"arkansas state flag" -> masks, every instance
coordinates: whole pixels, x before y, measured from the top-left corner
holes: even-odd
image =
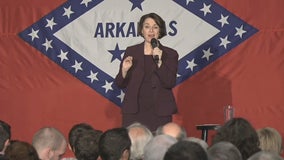
[[[12,125],[12,138],[25,140],[30,142],[33,135],[38,129],[44,126],[52,126],[58,128],[67,136],[68,131],[75,123],[86,122],[91,124],[94,128],[102,130],[120,126],[121,120],[120,109],[124,95],[124,91],[117,88],[113,82],[126,47],[143,41],[142,37],[138,37],[137,26],[140,17],[147,13],[154,12],[158,14],[165,20],[167,28],[167,36],[161,40],[163,44],[177,50],[179,54],[179,67],[177,77],[177,84],[174,90],[179,112],[174,117],[174,121],[186,128],[189,136],[200,137],[201,133],[196,129],[196,125],[212,123],[222,125],[224,121],[224,107],[230,105],[234,107],[234,116],[247,118],[256,129],[268,126],[273,127],[283,134],[284,130],[282,125],[284,110],[284,22],[282,8],[284,0],[261,1],[257,0],[204,0],[200,1],[194,0],[72,0],[65,1],[61,0],[20,0],[16,1],[0,0],[0,74],[0,118]],[[214,134],[213,130],[210,135]]]

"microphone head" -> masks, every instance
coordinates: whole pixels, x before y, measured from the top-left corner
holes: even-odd
[[[151,44],[152,48],[158,47],[158,40],[156,38],[152,38],[151,40]]]

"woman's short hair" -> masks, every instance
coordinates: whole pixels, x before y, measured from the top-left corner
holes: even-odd
[[[142,31],[144,22],[147,18],[152,18],[156,23],[159,27],[160,28],[159,32],[159,36],[158,39],[159,39],[167,35],[166,27],[165,22],[160,16],[155,13],[148,13],[150,14],[146,14],[141,17],[139,22],[138,25],[138,34],[143,37]]]
[[[260,148],[264,151],[270,151],[279,154],[281,154],[282,150],[282,138],[280,134],[276,129],[269,127],[264,127],[266,128],[262,128],[258,130],[257,129],[257,133],[259,138],[260,144]]]

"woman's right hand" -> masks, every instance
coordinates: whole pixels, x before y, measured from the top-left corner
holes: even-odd
[[[133,57],[131,56],[126,57],[123,61],[122,68],[122,73],[124,79],[128,71],[132,66],[133,62]]]

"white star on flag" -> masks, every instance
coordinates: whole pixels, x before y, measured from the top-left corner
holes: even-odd
[[[71,10],[71,6],[67,7],[69,8],[64,8],[64,12],[63,16],[67,16],[69,20],[71,14],[75,13]]]
[[[46,52],[49,48],[53,48],[51,44],[52,40],[49,41],[46,37],[45,41],[46,42],[41,45],[45,46],[45,47]]]
[[[120,95],[117,96],[117,98],[119,98],[122,103],[125,95],[125,94],[121,89]]]
[[[224,17],[222,13],[221,15],[221,19],[218,20],[219,23],[220,21],[222,28],[225,24],[229,24],[227,20],[229,16]]]
[[[79,4],[83,4],[87,7],[88,7],[88,3],[92,1],[93,0],[81,0],[83,1]]]
[[[211,56],[214,54],[209,51],[212,49],[208,48],[207,50],[203,50],[204,56],[203,54],[202,58],[206,58],[207,61],[209,61],[210,56]]]
[[[224,46],[225,50],[227,48],[227,44],[232,43],[228,40],[228,36],[224,37],[226,38],[220,38],[221,42],[219,46]]]
[[[113,82],[110,82],[110,83],[107,81],[105,81],[105,85],[101,87],[105,88],[105,92],[106,94],[109,90],[113,90],[112,87],[111,87]]]
[[[32,31],[30,34],[27,34],[32,37],[32,42],[35,38],[39,38],[38,35],[39,30],[36,30],[36,32],[33,28]]]
[[[198,65],[194,63],[194,59],[190,60],[192,61],[186,61],[188,65],[187,65],[186,69],[190,68],[191,71],[193,71],[193,68]]]
[[[62,60],[61,61],[62,64],[63,60],[68,60],[67,56],[68,52],[64,52],[61,50],[59,55],[56,57],[58,57]]]
[[[194,0],[187,0],[186,4],[188,5],[190,2],[194,2]]]
[[[91,79],[91,83],[93,83],[94,80],[98,81],[97,75],[98,73],[99,72],[93,73],[93,71],[90,71],[90,75],[86,77],[90,79]]]
[[[242,35],[247,32],[244,30],[243,31],[243,26],[242,24],[240,28],[235,27],[237,28],[235,28],[237,32],[236,32],[235,36],[240,36],[241,39],[242,37]]]
[[[54,22],[54,17],[53,17],[49,20],[50,19],[46,19],[47,23],[48,24],[44,27],[50,27],[51,30],[53,30],[53,26],[58,24]]]
[[[203,4],[203,8],[199,10],[203,12],[204,12],[204,16],[208,15],[206,14],[208,13],[212,13],[210,9],[211,5],[211,4],[207,6],[204,2]]]
[[[77,60],[75,60],[75,64],[72,66],[75,70],[75,73],[77,73],[77,71],[82,70],[80,71],[84,70],[81,68],[82,62],[78,63],[80,62],[77,62]]]

